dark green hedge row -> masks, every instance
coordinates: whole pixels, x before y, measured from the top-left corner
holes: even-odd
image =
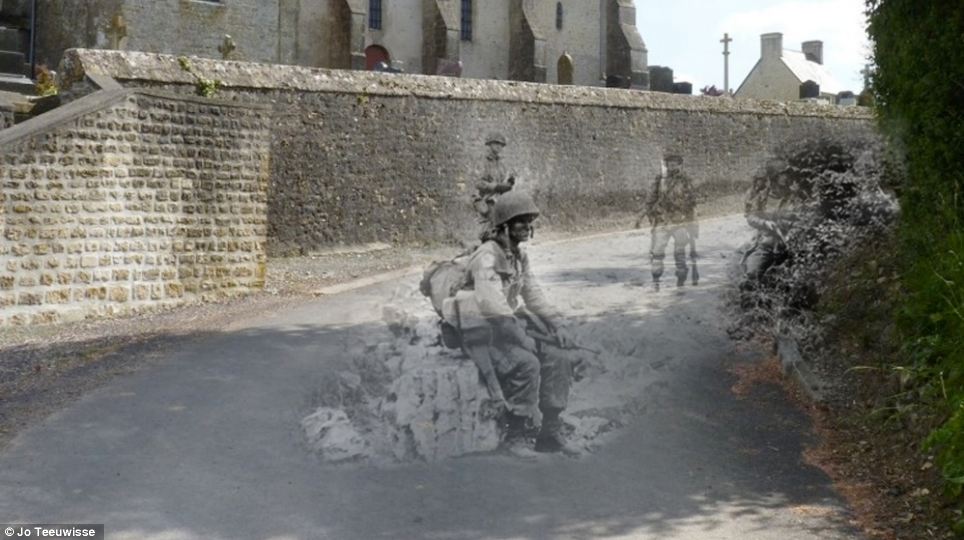
[[[938,427],[927,442],[937,452],[951,495],[964,504],[964,316],[964,140],[964,3],[960,0],[866,0],[875,66],[870,80],[881,125],[893,144],[906,156],[906,179],[901,189],[902,214],[899,247],[904,271],[902,280],[909,297],[897,315],[905,349],[904,359],[916,377],[924,405],[936,415]]]

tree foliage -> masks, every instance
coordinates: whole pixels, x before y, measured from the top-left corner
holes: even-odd
[[[874,67],[870,78],[876,107],[884,131],[906,158],[906,179],[901,190],[902,219],[900,237],[904,284],[909,298],[897,315],[905,347],[907,365],[916,375],[923,403],[934,411],[940,426],[929,438],[930,447],[938,453],[950,494],[963,504],[964,470],[964,202],[961,197],[964,186],[964,4],[958,0],[867,0],[869,31],[873,44]]]

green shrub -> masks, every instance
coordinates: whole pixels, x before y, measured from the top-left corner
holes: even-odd
[[[35,77],[36,82],[35,86],[35,90],[38,96],[43,97],[57,95],[59,90],[53,74],[45,65],[41,65],[36,68]]]
[[[960,0],[867,0],[869,33],[873,43],[874,69],[870,80],[881,125],[895,147],[901,149],[906,158],[906,182],[901,188],[902,221],[899,242],[907,300],[896,315],[909,368],[918,375],[919,394],[941,424],[928,439],[929,447],[937,452],[950,495],[964,505],[964,288],[964,201],[960,200],[964,179],[964,6]]]

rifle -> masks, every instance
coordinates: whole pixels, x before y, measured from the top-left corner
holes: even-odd
[[[547,334],[532,330],[527,330],[527,335],[528,335],[537,341],[551,345],[564,350],[581,350],[593,353],[598,355],[603,353],[602,350],[579,344],[573,343],[569,346],[563,347],[559,341],[558,337],[552,334]]]
[[[541,343],[557,348],[563,351],[584,351],[590,353],[595,357],[592,363],[599,367],[599,357],[605,354],[603,350],[576,343],[563,347],[558,338],[549,328],[547,324],[537,315],[523,308],[516,313],[527,323],[526,334],[530,337]],[[573,379],[577,381],[582,380],[591,363],[581,356],[575,359],[570,358]]]
[[[461,311],[458,301],[454,303],[459,332],[461,336],[461,344],[463,352],[475,363],[482,377],[491,399],[497,403],[498,413],[503,409],[508,409],[501,387],[494,369],[489,351],[492,340],[492,330],[485,326],[476,326],[463,329]]]

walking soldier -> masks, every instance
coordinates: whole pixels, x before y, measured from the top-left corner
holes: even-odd
[[[652,225],[651,248],[651,268],[654,285],[657,289],[664,270],[665,250],[671,238],[674,243],[674,256],[676,267],[677,286],[684,285],[689,271],[686,259],[686,247],[690,245],[694,266],[694,285],[697,281],[695,262],[696,255],[695,240],[698,230],[695,220],[696,200],[692,180],[682,172],[683,158],[677,154],[667,154],[664,158],[667,173],[657,176],[643,214],[648,216]],[[637,222],[638,229],[643,216]]]

